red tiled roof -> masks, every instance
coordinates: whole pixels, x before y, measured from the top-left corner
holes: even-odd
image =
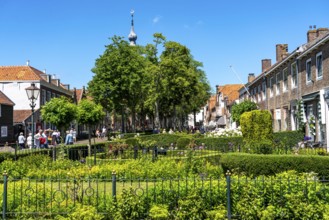
[[[210,111],[210,113],[215,106],[216,104],[216,95],[212,95],[209,100],[208,110],[209,109],[208,111]]]
[[[44,73],[30,66],[0,66],[0,81],[17,81],[36,80],[42,80],[44,79],[40,76],[44,74]]]
[[[227,84],[229,85],[219,86],[217,88],[217,92],[221,92],[223,96],[223,97],[227,97],[229,103],[233,102],[233,101],[238,99],[239,97],[239,91],[243,86],[243,84]]]
[[[19,123],[23,122],[32,114],[31,110],[14,110],[14,116],[13,114],[14,122],[15,123]]]
[[[5,105],[9,105],[14,106],[15,104],[14,102],[7,97],[4,93],[0,91],[0,104]]]
[[[81,101],[83,93],[83,89],[76,89],[76,91],[77,103],[79,103]]]

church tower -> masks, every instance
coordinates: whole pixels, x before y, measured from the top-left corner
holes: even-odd
[[[131,30],[128,36],[129,42],[130,40],[130,45],[133,46],[137,45],[136,44],[137,36],[134,30],[134,23],[133,18],[134,14],[134,10],[131,10],[131,20],[132,18],[131,23]]]

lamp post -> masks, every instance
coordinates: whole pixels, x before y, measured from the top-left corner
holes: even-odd
[[[32,147],[34,147],[34,108],[36,105],[36,101],[39,95],[40,89],[37,87],[36,87],[34,83],[31,83],[31,86],[25,89],[29,100],[30,100],[30,105],[32,112],[31,118],[32,130]]]

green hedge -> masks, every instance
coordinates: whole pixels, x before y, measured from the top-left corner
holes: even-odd
[[[185,149],[189,148],[190,143],[191,145],[192,137],[190,136],[183,136],[185,137],[181,137],[177,140],[177,144],[176,145],[178,149]]]
[[[290,170],[295,170],[300,173],[305,172],[315,172],[321,177],[329,178],[329,157],[320,156],[298,155],[259,155],[255,154],[235,153],[229,153],[227,154],[222,154],[221,159],[221,164],[224,171],[230,170],[232,173],[243,174],[249,176],[270,175],[274,175],[278,173]]]
[[[218,149],[223,152],[238,151],[240,150],[238,149],[242,149],[243,144],[243,140],[242,137],[231,137],[225,138],[219,137],[221,138],[203,138],[195,139],[195,143],[197,146],[201,146],[202,144],[203,143],[207,149]]]
[[[281,143],[281,144],[290,148],[297,146],[298,142],[303,141],[304,135],[304,133],[299,131],[286,131],[284,132],[277,132],[273,134],[274,138],[274,142],[277,143]]]
[[[252,145],[255,141],[266,140],[272,141],[273,140],[273,136],[272,117],[269,111],[265,110],[254,110],[252,111],[243,113],[240,118],[240,120],[241,130],[246,144],[250,144]]]
[[[140,141],[154,141],[156,146],[161,147],[169,147],[171,143],[176,144],[178,139],[179,138],[185,135],[183,134],[154,134],[150,135],[143,135],[138,137],[142,140]],[[133,144],[137,143],[135,142],[135,138],[127,138],[126,141],[126,143]]]

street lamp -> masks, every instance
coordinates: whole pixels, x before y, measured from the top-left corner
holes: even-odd
[[[41,90],[37,87],[36,87],[34,83],[31,83],[31,86],[25,89],[29,100],[30,100],[30,105],[32,112],[31,118],[32,130],[32,147],[34,147],[34,108],[36,105],[36,101],[39,95],[40,91]]]

